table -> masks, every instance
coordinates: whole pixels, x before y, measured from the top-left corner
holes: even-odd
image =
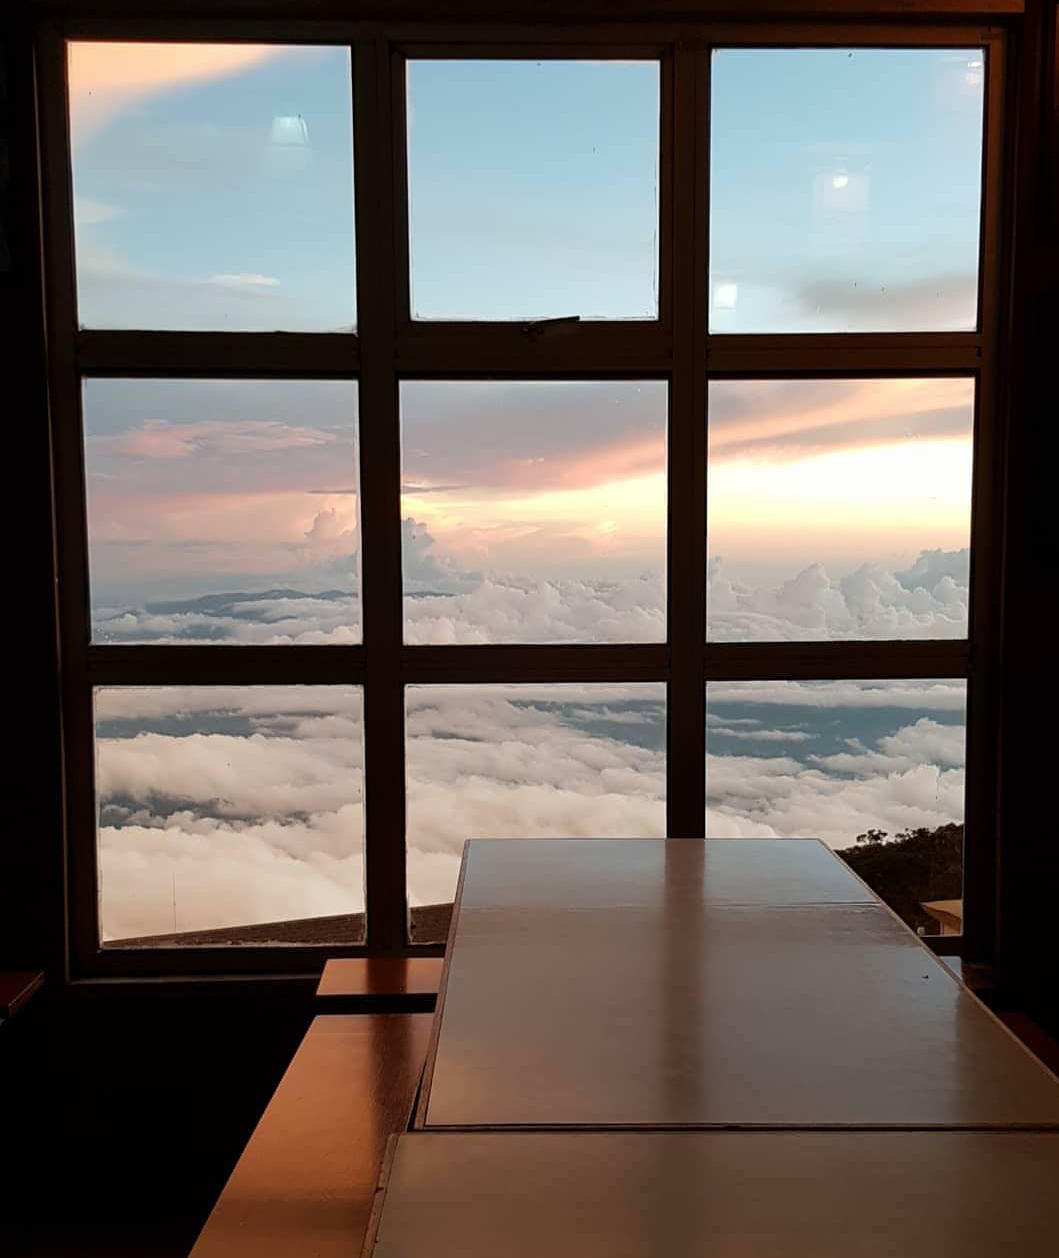
[[[413,1133],[400,1138],[386,1187],[386,1202],[374,1237],[374,1258],[672,1258],[999,1258],[1054,1258],[1059,1229],[1059,1133],[901,1132],[567,1132]]]
[[[1059,1090],[1054,1079],[827,847],[813,840],[543,840],[471,841],[466,851],[430,1055],[415,1122],[417,1129],[587,1127],[1059,1127]]]
[[[939,1254],[973,1258],[1053,1258],[1059,1232],[1059,1083],[823,844],[806,840],[599,840],[473,842],[467,845],[415,1129],[392,1140],[363,1255],[370,1258],[934,1258]]]

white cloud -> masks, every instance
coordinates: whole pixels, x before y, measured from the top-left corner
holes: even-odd
[[[279,286],[281,281],[276,277],[255,273],[249,273],[227,274],[213,274],[207,282],[215,285],[232,288],[269,288]]]
[[[98,692],[100,796],[109,800],[100,835],[104,927],[109,936],[162,933],[177,929],[187,930],[361,909],[361,703],[354,687],[115,687]],[[408,690],[407,749],[410,898],[413,904],[442,902],[452,895],[464,840],[470,837],[659,835],[665,828],[664,688],[657,685],[539,685],[412,687]],[[709,835],[815,835],[840,848],[869,827],[895,831],[963,819],[965,685],[956,679],[714,682],[708,688],[710,739],[738,741],[737,754],[720,754],[716,741],[708,758]],[[514,583],[454,572],[470,588],[407,599],[408,641],[649,640],[665,625],[662,581]],[[350,634],[351,603],[296,594],[249,599],[223,611],[126,612],[128,636],[222,633],[234,641],[339,641]],[[871,581],[893,605],[921,590],[940,603],[961,557],[928,551],[907,570]],[[812,572],[782,604],[850,615],[845,592]],[[326,508],[308,528],[325,542],[342,534]],[[427,546],[421,550],[422,571],[453,575]]]
[[[966,683],[953,679],[911,679],[907,680],[866,680],[710,682],[707,689],[708,703],[749,703],[765,705],[781,705],[823,709],[855,709],[906,708],[930,711],[963,712],[966,705]]]
[[[116,938],[357,911],[363,908],[362,724],[359,692],[351,687],[132,687],[102,689],[96,693],[98,792],[103,806],[99,838],[104,938]],[[238,732],[216,732],[235,721]]]
[[[949,638],[966,636],[968,619],[968,551],[922,551],[910,569],[896,573],[879,564],[865,564],[845,575],[833,577],[822,564],[811,564],[777,586],[755,586],[729,581],[720,558],[711,559],[708,577],[709,636],[715,641],[778,641],[830,639]]]
[[[102,202],[83,197],[75,196],[74,201],[74,218],[76,227],[89,226],[113,220],[122,216],[125,211],[121,208]],[[79,256],[81,251],[79,247]]]
[[[354,911],[363,907],[360,783],[362,757],[359,699],[352,688],[298,687],[105,688],[97,694],[97,719],[104,723],[99,758],[100,795],[111,802],[103,814],[100,845],[105,933],[117,937]],[[659,835],[665,826],[664,734],[658,709],[665,692],[660,685],[413,686],[408,693],[409,886],[412,903],[440,903],[452,895],[463,842],[467,837]],[[711,754],[708,759],[709,835],[815,835],[840,848],[866,828],[899,829],[961,819],[963,804],[963,728],[921,714],[958,712],[963,687],[949,682],[786,683],[711,685],[711,703],[747,703],[757,716],[733,716],[710,726],[711,736],[784,745],[781,755]],[[910,713],[868,740],[847,740],[847,751],[815,756],[811,749],[816,727],[790,729],[781,714],[792,705],[819,709],[826,725],[838,712],[855,721],[880,707]]]

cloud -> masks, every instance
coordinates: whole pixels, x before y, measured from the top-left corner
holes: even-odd
[[[86,143],[122,113],[131,110],[150,97],[188,85],[242,74],[288,52],[282,46],[242,44],[116,43],[96,41],[74,41],[69,44],[68,71],[71,129],[75,146]]]
[[[333,308],[331,315],[318,316],[302,301],[278,304],[279,283],[218,282],[218,277],[165,275],[154,269],[133,265],[113,247],[88,239],[88,230],[78,224],[77,247],[78,306],[81,324],[88,327],[192,331],[353,331],[353,323]]]
[[[806,316],[825,311],[829,326],[838,326],[850,331],[869,330],[914,331],[927,329],[935,331],[971,329],[974,325],[974,314],[977,308],[977,275],[973,273],[948,273],[910,281],[854,281],[848,278],[802,280],[793,285],[793,296]]]
[[[967,636],[969,600],[969,550],[921,552],[911,567],[896,573],[879,564],[864,564],[846,575],[833,577],[822,564],[811,564],[777,586],[755,586],[727,579],[721,558],[710,560],[707,597],[709,637],[716,641],[778,641],[827,639],[956,638]]]
[[[753,457],[793,459],[833,450],[861,448],[903,441],[970,436],[973,418],[974,381],[963,378],[928,378],[922,379],[713,381],[709,391],[709,445],[711,460]]]
[[[355,911],[362,902],[362,716],[355,687],[105,687],[96,696],[104,927],[109,938]],[[517,686],[415,686],[407,689],[407,769],[410,897],[413,903],[441,903],[452,896],[463,842],[467,837],[659,835],[665,829],[665,691],[660,684],[539,684]],[[708,754],[708,833],[718,838],[745,835],[815,835],[840,848],[869,827],[896,830],[963,819],[963,683],[929,681],[710,683],[710,738],[741,738],[749,752]],[[844,750],[818,752],[827,740]]]
[[[113,938],[357,911],[363,908],[361,699],[355,687],[130,687],[100,689],[96,694],[98,789],[101,802],[100,857],[104,937]]]
[[[219,595],[136,608],[97,606],[93,618],[93,638],[101,642],[118,643],[153,642],[158,644],[202,641],[265,645],[350,645],[360,643],[360,607],[356,593],[328,590],[314,596],[297,590],[262,592],[253,596]],[[355,570],[343,573],[348,584],[355,575]]]
[[[356,529],[347,525],[336,509],[332,507],[320,511],[314,516],[312,524],[305,532],[306,539],[312,544],[318,544],[330,547],[335,546],[350,546],[355,545]]]
[[[599,685],[416,687],[408,692],[408,803],[410,859],[410,894],[415,904],[443,901],[452,895],[463,840],[469,837],[661,835],[665,825],[664,725],[660,722],[665,690],[659,685],[601,686]],[[631,742],[630,729],[647,724],[656,738]],[[621,716],[639,716],[638,723],[621,720]]]
[[[122,208],[87,198],[75,196],[74,201],[74,212],[75,222],[80,226],[89,226],[113,220],[122,216],[125,212]]]
[[[518,584],[486,578],[468,593],[429,595],[405,599],[406,641],[415,644],[534,642],[657,642],[665,639],[665,586],[660,578],[645,577],[618,583],[575,581]]]
[[[341,440],[343,435],[311,427],[272,420],[210,420],[175,423],[164,419],[145,419],[140,427],[113,437],[91,437],[94,458],[117,457],[144,459],[170,459],[200,455],[204,460],[227,459],[231,460],[333,444]]]
[[[906,680],[716,681],[708,683],[707,694],[710,705],[739,704],[752,706],[766,714],[769,708],[853,709],[862,711],[883,708],[923,710],[937,712],[963,713],[966,705],[965,683],[952,679],[910,679]],[[737,723],[726,714],[723,721],[730,726]],[[758,717],[755,724],[763,724],[763,717]]]
[[[100,834],[100,868],[104,940],[356,912],[363,908],[363,857],[359,850],[335,857],[317,846],[330,827],[337,825],[351,847],[360,819],[337,814],[324,818],[315,815],[304,825],[295,824],[189,829],[179,816],[163,825],[103,827]],[[284,849],[298,848],[297,856]]]
[[[462,569],[437,552],[433,537],[414,520],[404,520],[405,641],[417,645],[558,642],[664,642],[667,588],[658,574],[609,580],[533,580],[487,575]],[[832,578],[822,565],[812,565],[778,587],[752,586],[728,581],[718,560],[711,564],[708,583],[709,632],[713,641],[785,641],[958,638],[966,635],[968,590],[952,576],[966,570],[967,552],[923,551],[910,568],[895,574],[879,565],[865,565],[844,577]],[[319,594],[297,588],[181,599],[143,605],[94,603],[94,636],[112,642],[204,640],[270,643],[354,642],[359,624],[356,517],[329,506],[312,514],[302,532],[301,579],[338,585],[338,590],[318,585]]]
[[[281,281],[275,277],[256,273],[234,274],[222,274],[213,274],[207,282],[215,285],[232,288],[246,288],[251,289],[277,287]]]
[[[418,494],[442,486],[472,486],[475,493],[486,496],[515,488],[539,492],[588,487],[664,470],[667,394],[664,381],[571,382],[567,381],[404,381],[400,389],[403,459],[406,478]]]

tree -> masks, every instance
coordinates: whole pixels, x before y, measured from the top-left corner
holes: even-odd
[[[855,844],[836,853],[913,929],[923,927],[926,933],[938,933],[938,924],[921,907],[923,902],[961,899],[964,825],[951,823],[932,829],[923,827],[900,832],[891,839],[885,831],[870,829],[856,837]]]

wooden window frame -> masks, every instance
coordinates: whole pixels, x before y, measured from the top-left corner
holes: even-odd
[[[320,16],[292,22],[281,0],[256,0],[253,20],[212,20],[194,0],[182,0],[162,19],[91,15],[40,2],[36,49],[50,411],[56,532],[68,922],[68,979],[305,974],[331,956],[373,953],[437,954],[442,945],[412,945],[407,938],[404,687],[412,683],[659,681],[667,683],[667,834],[678,837],[703,834],[706,801],[705,688],[714,679],[966,678],[968,684],[964,936],[944,939],[943,950],[988,963],[996,953],[998,725],[1005,413],[1002,373],[1011,228],[1009,28],[1023,7],[1015,0],[934,0],[930,19],[909,24],[898,1],[831,3],[824,21],[785,20],[806,6],[759,0],[748,19],[733,23],[718,4],[719,21],[537,23],[415,20],[415,3],[383,2],[393,21],[362,21]],[[240,333],[78,330],[64,42],[70,38],[344,44],[352,48],[358,327],[355,333]],[[709,91],[710,47],[733,46],[981,46],[986,54],[978,329],[962,333],[708,334],[707,322]],[[355,379],[359,387],[363,645],[354,646],[103,645],[91,643],[81,395],[83,377]],[[398,388],[402,378],[526,379],[665,379],[669,389],[667,642],[656,645],[403,646]],[[352,684],[364,686],[366,939],[360,946],[118,947],[99,945],[92,687],[107,684]],[[710,379],[959,375],[975,380],[970,630],[967,640],[786,643],[706,643],[706,390]],[[655,321],[587,322],[565,326],[413,321],[409,312],[403,63],[408,56],[650,56],[661,61],[659,315]]]

